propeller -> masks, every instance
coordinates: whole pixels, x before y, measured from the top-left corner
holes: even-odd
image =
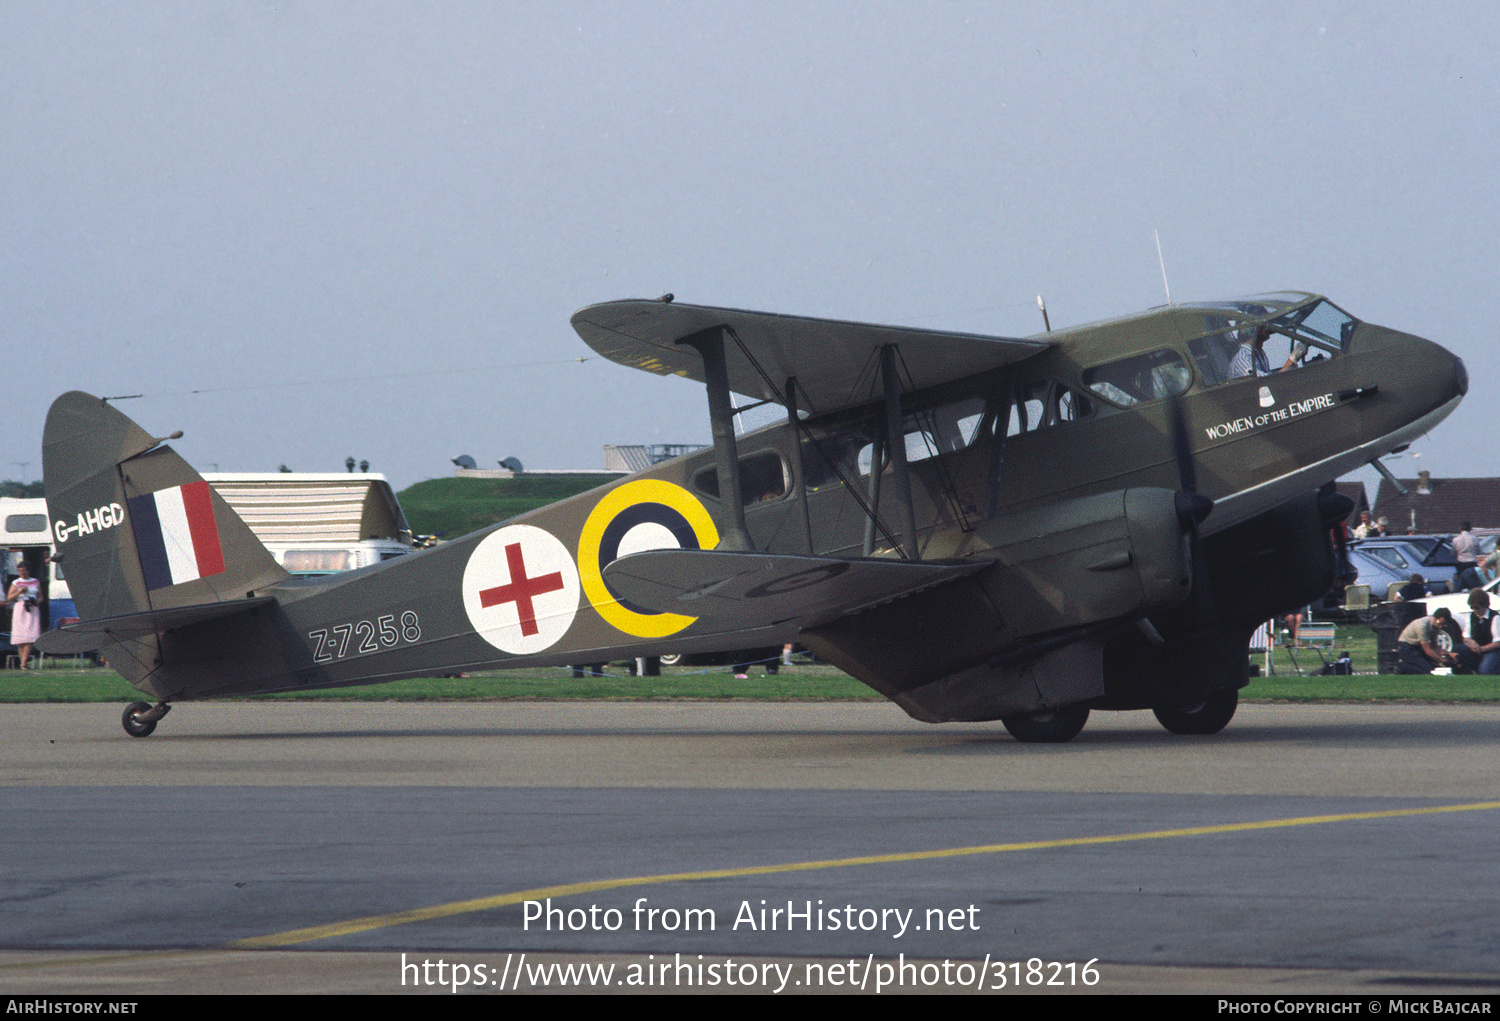
[[[1196,468],[1188,433],[1180,395],[1174,394],[1168,401],[1168,413],[1174,461],[1177,467],[1179,478],[1179,488],[1175,500],[1178,517],[1184,529],[1196,534],[1199,526],[1213,508],[1213,500],[1198,492]]]
[[[1353,499],[1344,494],[1338,493],[1332,481],[1320,488],[1318,496],[1318,509],[1324,523],[1333,533],[1338,560],[1336,571],[1337,577],[1348,583],[1358,576],[1349,559],[1349,536],[1346,522],[1354,507]]]
[[[1212,627],[1217,617],[1206,571],[1199,568],[1206,563],[1200,527],[1214,507],[1214,500],[1198,492],[1196,468],[1180,394],[1174,394],[1168,399],[1168,415],[1173,455],[1179,478],[1179,488],[1173,499],[1180,524],[1189,537],[1190,551],[1193,572],[1191,590],[1188,597],[1189,613],[1195,631]]]

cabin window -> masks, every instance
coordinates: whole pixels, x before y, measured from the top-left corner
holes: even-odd
[[[1087,417],[1093,413],[1094,405],[1087,397],[1072,389],[1059,385],[1054,392],[1055,408],[1055,422],[1060,423],[1075,421]]]
[[[1197,338],[1188,342],[1188,348],[1206,385],[1216,385],[1230,379],[1230,365],[1242,343],[1240,330],[1232,329]],[[1253,335],[1254,331],[1245,331]]]
[[[6,516],[5,525],[7,533],[38,532],[44,532],[48,530],[48,520],[46,514],[14,514]]]
[[[872,442],[873,429],[849,429],[820,436],[802,443],[801,455],[806,487],[811,490],[838,485],[857,474],[857,466],[861,452]]]
[[[1007,435],[1012,436],[1028,432],[1041,427],[1045,417],[1046,406],[1040,393],[1031,387],[1026,387],[1018,396],[1011,409]]]
[[[1039,381],[1020,385],[1010,411],[1007,436],[1012,436],[1084,418],[1093,413],[1093,402],[1086,396],[1060,383],[1052,381]]]
[[[787,493],[788,479],[784,464],[779,454],[773,451],[765,451],[740,458],[738,464],[742,501],[745,506],[777,499]],[[716,499],[720,498],[719,484],[716,466],[711,466],[701,470],[694,475],[693,484],[698,491]]]
[[[965,449],[988,432],[985,401],[977,396],[935,407],[909,412],[903,418],[903,443],[908,463],[915,463]],[[863,423],[820,435],[802,444],[802,456],[807,488],[813,490],[870,475],[876,438],[882,434],[883,414],[877,406]],[[887,456],[882,458],[882,467],[890,462]]]
[[[903,422],[907,462],[921,461],[937,455],[965,449],[977,439],[984,416],[985,402],[976,397],[933,408],[907,414]],[[868,456],[862,454],[861,472],[868,473]]]
[[[904,445],[907,463],[913,463],[928,459],[939,453],[937,440],[933,433],[924,429],[916,429],[906,433],[904,437]],[[870,474],[875,443],[871,442],[862,447],[858,453],[857,462],[858,475],[866,476]],[[882,467],[889,464],[889,456],[883,458]]]
[[[1113,403],[1129,407],[1139,403],[1163,399],[1185,392],[1192,380],[1191,370],[1174,350],[1162,349],[1087,369],[1083,374],[1083,381],[1088,389]]]
[[[981,398],[970,398],[927,411],[920,412],[908,417],[921,423],[933,434],[936,454],[965,449],[978,438],[986,404]]]

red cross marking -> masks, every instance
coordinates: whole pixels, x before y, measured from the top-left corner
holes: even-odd
[[[511,580],[509,584],[479,591],[480,605],[485,608],[508,602],[516,602],[523,637],[535,635],[539,632],[532,600],[534,596],[563,589],[565,585],[560,571],[534,578],[527,577],[520,543],[512,543],[505,546],[505,551]]]

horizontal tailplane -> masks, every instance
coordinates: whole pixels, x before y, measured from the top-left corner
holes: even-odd
[[[46,654],[67,655],[91,651],[100,647],[101,643],[130,641],[168,630],[220,619],[251,611],[277,602],[273,597],[257,598],[150,611],[84,621],[52,630],[43,635],[36,644],[38,650]]]

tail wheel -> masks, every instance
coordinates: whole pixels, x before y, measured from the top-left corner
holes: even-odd
[[[1153,711],[1159,722],[1171,733],[1186,735],[1206,735],[1218,733],[1229,723],[1236,712],[1239,692],[1236,688],[1214,694],[1204,701],[1186,706],[1171,708],[1157,708]]]
[[[152,734],[156,727],[157,720],[142,721],[137,718],[139,714],[145,713],[152,708],[150,704],[145,702],[136,702],[130,704],[124,711],[122,715],[122,724],[127,734],[133,737],[146,737]]]
[[[1025,714],[1003,717],[1002,722],[1009,733],[1019,741],[1029,743],[1063,743],[1071,740],[1082,730],[1089,716],[1089,709],[1085,706],[1076,705]]]

